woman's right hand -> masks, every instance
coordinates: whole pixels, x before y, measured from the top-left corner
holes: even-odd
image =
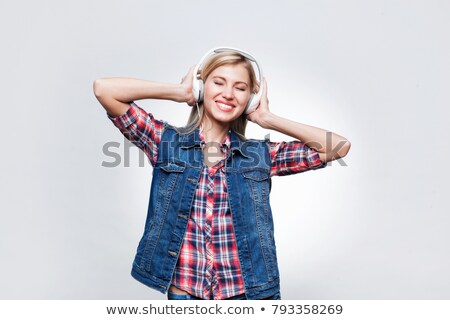
[[[193,76],[192,76],[195,66],[196,65],[192,66],[191,67],[186,75],[182,78],[181,83],[182,89],[183,87],[184,96],[181,102],[185,102],[190,106],[194,106],[196,102],[193,95],[192,90]]]

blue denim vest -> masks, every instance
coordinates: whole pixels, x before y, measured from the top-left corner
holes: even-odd
[[[201,149],[198,128],[189,134],[181,134],[171,127],[166,127],[158,151],[158,159],[153,169],[153,173],[149,204],[144,233],[138,246],[131,273],[134,278],[142,283],[163,293],[167,293],[180,251],[187,225],[196,189],[203,165],[203,154]],[[274,236],[274,228],[269,200],[270,186],[270,157],[267,145],[264,140],[242,140],[231,130],[230,135],[231,149],[226,160],[225,170],[229,201],[239,258],[247,299],[259,299],[271,296],[279,291],[279,274]]]

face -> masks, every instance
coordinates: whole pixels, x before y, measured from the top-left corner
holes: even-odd
[[[205,83],[204,90],[204,106],[205,116],[214,123],[229,124],[243,113],[250,97],[250,77],[246,68],[241,64],[235,65],[224,65],[217,68],[209,75]]]

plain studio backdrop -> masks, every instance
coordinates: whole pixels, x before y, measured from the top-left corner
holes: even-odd
[[[450,41],[450,3],[446,1],[337,1],[329,0],[289,1],[44,1],[2,1],[0,5],[2,125],[0,254],[0,299],[167,299],[164,295],[141,284],[130,276],[131,266],[145,223],[152,170],[148,162],[138,163],[143,154],[126,143],[94,96],[93,81],[99,77],[122,76],[176,83],[213,46],[232,46],[248,51],[260,61],[267,79],[270,110],[278,115],[335,132],[349,139],[353,145],[344,162],[333,162],[327,168],[284,177],[274,177],[271,197],[283,299],[450,299],[450,224],[448,194],[448,109],[450,105]],[[142,100],[137,103],[158,118],[179,126],[185,124],[190,110],[187,105],[168,101]],[[246,136],[261,139],[269,133],[272,141],[293,140],[287,136],[261,128],[251,122]],[[103,149],[110,144],[121,161],[113,167],[108,166],[113,160]]]

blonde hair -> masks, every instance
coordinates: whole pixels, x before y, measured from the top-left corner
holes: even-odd
[[[257,93],[259,89],[259,85],[251,62],[239,53],[235,52],[221,52],[214,55],[205,63],[200,71],[200,79],[205,82],[209,75],[217,68],[224,65],[235,65],[242,64],[247,70],[249,74],[251,93]],[[200,126],[204,116],[204,104],[202,102],[193,106],[189,117],[186,126],[181,128],[184,133],[190,133]],[[245,140],[245,134],[246,126],[248,121],[244,112],[240,117],[231,122],[230,129],[234,131],[241,139]]]

